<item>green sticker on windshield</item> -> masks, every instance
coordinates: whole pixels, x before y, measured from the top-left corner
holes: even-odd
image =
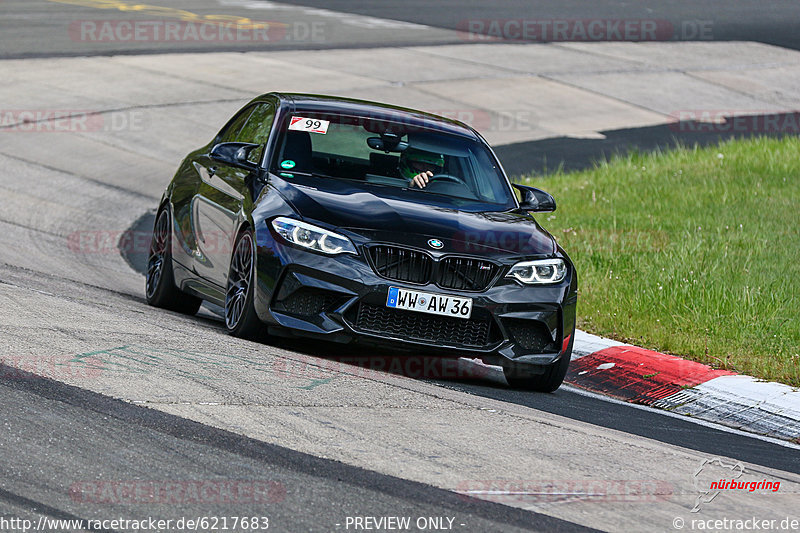
[[[290,169],[295,167],[296,163],[292,160],[285,160],[280,163],[281,167],[285,169]]]

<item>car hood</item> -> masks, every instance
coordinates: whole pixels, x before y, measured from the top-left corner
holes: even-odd
[[[297,177],[290,182],[274,175],[270,182],[303,219],[342,229],[360,235],[367,241],[397,243],[434,251],[428,240],[439,239],[443,246],[437,250],[442,253],[498,254],[515,256],[526,255],[550,255],[556,252],[555,240],[528,213],[517,211],[495,212],[472,212],[459,210],[451,199],[437,195],[404,191],[387,187],[363,185],[343,180]]]

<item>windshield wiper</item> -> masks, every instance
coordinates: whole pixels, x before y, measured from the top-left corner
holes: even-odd
[[[280,176],[293,175],[300,175],[308,177],[315,177],[331,179],[347,179],[345,178],[340,178],[316,172],[312,172],[300,171],[289,169],[282,169],[277,172],[273,172]]]

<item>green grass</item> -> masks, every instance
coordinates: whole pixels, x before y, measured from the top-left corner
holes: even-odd
[[[579,278],[579,327],[590,332],[765,379],[800,386],[800,139],[755,139],[728,142],[711,148],[683,148],[663,153],[627,155],[586,171],[520,179],[554,194],[559,207],[555,213],[537,215],[539,222],[555,235],[577,266]]]

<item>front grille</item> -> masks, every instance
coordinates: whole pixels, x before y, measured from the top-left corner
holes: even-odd
[[[503,323],[516,343],[526,350],[530,350],[533,353],[553,353],[558,351],[550,333],[546,325],[541,322],[534,320],[512,319],[504,319]]]
[[[434,269],[434,259],[424,252],[392,246],[381,245],[369,247],[369,253],[374,269],[379,275],[392,280],[423,284],[430,282]],[[476,258],[462,257],[447,257],[437,262],[434,282],[441,287],[457,290],[476,291],[481,291],[486,289],[497,274],[499,267],[494,263]]]
[[[430,280],[432,268],[432,258],[423,252],[390,246],[374,246],[369,249],[370,258],[377,273],[382,276],[393,280],[424,284]]]
[[[322,290],[303,287],[290,294],[286,299],[276,302],[276,309],[300,316],[314,316],[331,309],[342,300],[341,296]]]
[[[439,316],[404,310],[392,309],[383,306],[368,304],[361,302],[358,308],[355,329],[366,332],[393,336],[404,339],[479,348],[487,347],[491,340],[491,322],[487,319],[482,320],[473,318],[463,319]]]
[[[487,287],[494,277],[498,269],[497,265],[488,261],[463,257],[449,257],[440,261],[438,266],[436,283],[441,287],[459,290],[476,291],[482,291]]]

